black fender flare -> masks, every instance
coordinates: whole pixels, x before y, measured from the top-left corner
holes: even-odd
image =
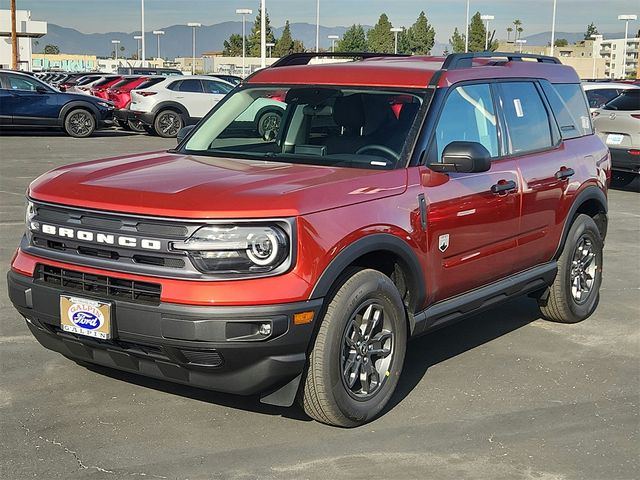
[[[186,108],[181,104],[177,102],[173,101],[163,101],[157,105],[153,108],[151,113],[153,114],[154,118],[162,111],[167,109],[179,111],[182,116],[183,116],[185,121],[190,118],[189,114]]]
[[[557,260],[561,254],[565,244],[567,236],[577,212],[584,203],[590,200],[594,200],[599,203],[605,214],[608,212],[608,202],[605,193],[598,187],[594,185],[588,186],[578,193],[571,206],[565,218],[565,221],[560,242],[553,258]]]
[[[378,233],[365,236],[345,248],[332,260],[323,272],[314,287],[309,298],[314,299],[326,297],[329,293],[332,286],[349,265],[362,256],[375,251],[386,250],[398,256],[403,262],[403,267],[410,271],[412,292],[415,293],[414,308],[418,311],[422,309],[426,301],[426,292],[424,274],[417,256],[414,250],[408,243],[394,235],[386,233]],[[411,316],[415,312],[409,312]]]
[[[100,118],[100,114],[97,107],[90,103],[80,100],[76,100],[65,103],[60,111],[59,115],[59,119],[60,125],[64,125],[64,121],[68,113],[75,109],[82,109],[91,112],[93,116],[96,121],[96,127],[98,121]]]

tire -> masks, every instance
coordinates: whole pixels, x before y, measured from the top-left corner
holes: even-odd
[[[85,138],[91,135],[95,131],[96,123],[95,119],[92,113],[85,109],[77,108],[70,111],[66,116],[64,122],[64,129],[67,134],[75,138]]]
[[[131,128],[128,122],[124,122],[120,120],[116,120],[116,122],[117,126],[126,131],[131,131]]]
[[[407,326],[405,310],[399,292],[389,278],[375,269],[356,270],[342,283],[330,300],[316,336],[304,376],[299,400],[306,413],[317,421],[334,426],[353,427],[369,422],[382,412],[396,388],[403,364],[407,340]],[[365,333],[369,332],[368,324],[373,335],[364,336],[358,325],[365,326]],[[376,311],[381,312],[376,323]]]
[[[156,115],[153,126],[156,133],[160,136],[166,138],[175,138],[182,127],[184,123],[181,114],[174,110],[163,110]]]
[[[264,137],[266,132],[269,130],[273,130],[277,133],[279,129],[282,118],[282,112],[271,110],[265,112],[260,115],[257,121],[257,130],[260,137]]]
[[[548,296],[539,300],[540,308],[544,318],[551,321],[563,323],[577,323],[589,317],[595,310],[599,301],[599,291],[602,280],[603,250],[603,242],[599,231],[592,218],[581,213],[575,219],[570,229],[564,246],[558,261],[558,270],[555,280],[549,288]]]
[[[128,120],[127,123],[128,129],[135,132],[140,133],[144,133],[145,131],[145,126],[141,123],[143,122],[132,120]]]

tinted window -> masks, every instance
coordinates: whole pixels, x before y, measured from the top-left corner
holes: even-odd
[[[609,110],[629,111],[640,110],[640,89],[630,89],[622,92],[619,96],[608,103],[604,107],[604,109]]]
[[[107,77],[95,83],[94,86],[95,87],[103,86],[104,85],[111,82],[117,78],[118,77]]]
[[[166,78],[161,77],[157,77],[155,78],[151,78],[141,83],[136,89],[143,89],[148,88],[164,80]]]
[[[587,90],[586,94],[590,108],[601,108],[608,102],[619,95],[619,90],[612,88],[605,88],[607,89]]]
[[[116,89],[125,85],[137,79],[137,77],[130,77],[123,79],[118,82],[117,82],[110,88],[115,89]]]
[[[10,75],[8,76],[9,84],[9,88],[13,90],[20,90],[35,91],[37,87],[41,87],[41,84],[35,80],[23,77]]]
[[[535,85],[529,82],[508,82],[499,85],[500,97],[500,102],[505,118],[506,127],[508,134],[508,147],[510,153],[520,153],[548,148],[553,145],[548,114],[543,102]]]
[[[179,91],[183,92],[187,92],[202,93],[203,91],[201,81],[196,79],[188,79],[182,81],[178,89]]]
[[[467,141],[480,143],[489,151],[492,157],[499,156],[496,120],[490,88],[486,85],[470,85],[457,87],[448,96],[436,128],[437,161],[441,161],[443,149],[453,141]]]
[[[579,84],[560,84],[552,85],[548,82],[542,80],[543,89],[556,118],[561,134],[564,139],[569,139],[591,134],[592,130],[590,116],[582,89]]]
[[[203,82],[206,93],[219,94],[225,94],[229,93],[232,89],[232,87],[228,85],[223,83],[210,80],[204,80]]]

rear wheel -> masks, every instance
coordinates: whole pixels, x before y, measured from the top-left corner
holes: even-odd
[[[76,138],[84,138],[90,136],[95,131],[96,123],[92,114],[88,111],[84,109],[74,109],[66,115],[64,123],[64,130],[69,135]]]
[[[558,260],[558,272],[553,283],[549,288],[549,294],[545,300],[544,296],[539,302],[542,314],[548,320],[564,323],[576,323],[585,319],[591,315],[597,307],[599,299],[599,291],[602,279],[603,251],[603,242],[599,231],[593,219],[587,215],[581,214],[576,218],[571,227],[561,254]]]
[[[267,132],[271,131],[277,134],[279,130],[282,117],[282,113],[277,111],[268,111],[260,115],[257,122],[257,129],[260,136],[264,137]]]
[[[180,113],[173,110],[164,110],[157,114],[154,123],[154,129],[157,134],[165,138],[172,138],[177,136],[177,134],[184,124]]]
[[[330,301],[316,337],[305,374],[301,402],[306,413],[318,421],[335,426],[350,427],[358,426],[374,419],[386,406],[396,387],[402,368],[406,349],[407,333],[405,310],[398,290],[388,277],[374,269],[358,270],[342,284]]]

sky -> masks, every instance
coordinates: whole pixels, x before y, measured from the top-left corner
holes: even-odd
[[[411,26],[422,9],[436,29],[436,39],[446,43],[455,26],[464,30],[466,0],[320,0],[321,10],[320,23],[324,26],[347,26],[355,23],[374,25],[381,13],[386,12],[394,26]],[[78,30],[84,33],[129,32],[140,29],[140,0],[17,0],[18,9],[32,10],[32,20],[42,20]],[[240,19],[235,13],[235,8],[252,8],[256,13],[260,0],[145,0],[145,26],[147,31],[194,21],[207,25]],[[636,0],[557,0],[557,31],[572,32],[584,32],[589,23],[594,22],[600,32],[620,32],[624,30],[624,23],[616,19],[619,14],[640,14],[640,3]],[[497,36],[506,35],[506,29],[517,17],[523,22],[524,36],[551,30],[553,0],[470,0],[471,15],[477,11],[496,16],[489,28],[497,30]],[[267,9],[273,26],[282,26],[286,21],[315,23],[316,0],[267,0]],[[639,22],[631,22],[628,30],[635,33],[639,27]],[[9,9],[10,0],[0,0],[0,8]]]

